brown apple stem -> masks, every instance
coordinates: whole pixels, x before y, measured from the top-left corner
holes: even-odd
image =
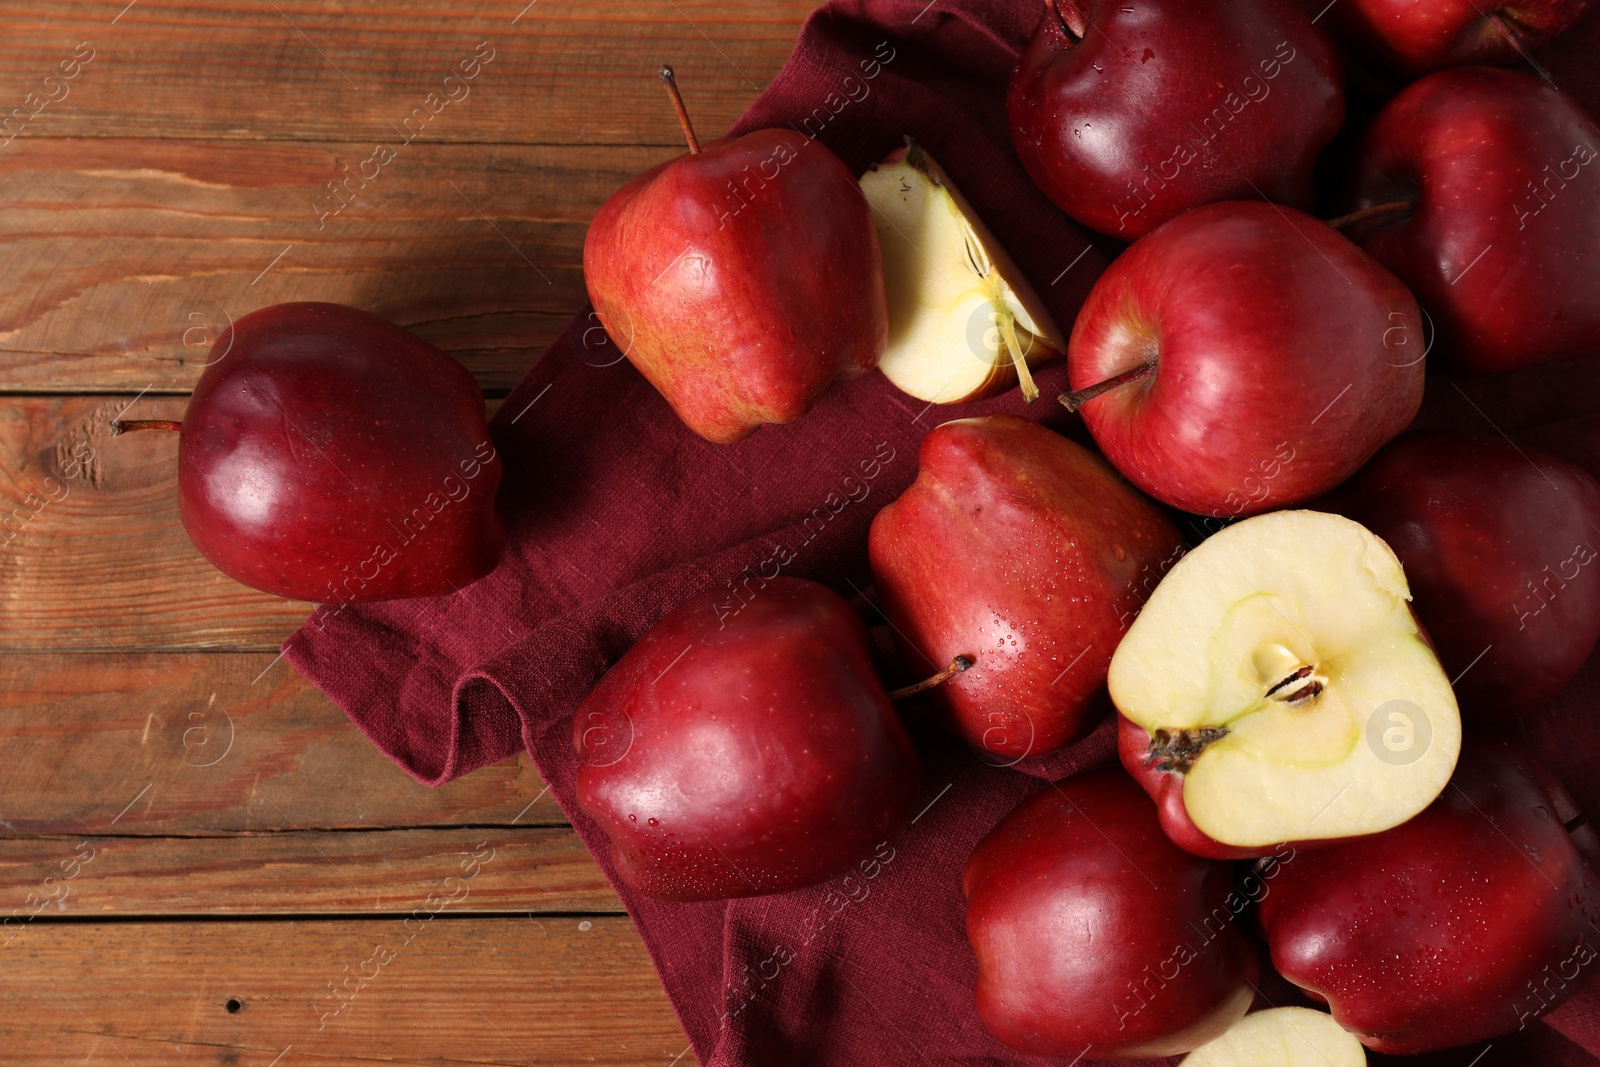
[[[1003,312],[1000,316],[1001,333],[1012,358],[1016,371],[1020,388],[1025,401],[1030,404],[1038,399],[1040,392],[1032,376],[1016,335],[1014,317],[1008,313]]]
[[[1369,207],[1327,221],[1327,225],[1335,229],[1342,229],[1352,224],[1383,215],[1414,211],[1418,205],[1416,201],[1395,201]]]
[[[666,89],[674,107],[687,142],[690,154],[695,156],[702,151],[680,93],[676,84],[674,72],[670,66],[664,65],[658,70],[659,77]]]
[[[1586,811],[1579,813],[1564,823],[1564,828],[1570,833],[1574,832],[1589,823],[1589,816]]]
[[[918,683],[902,688],[894,690],[889,693],[891,700],[898,701],[918,694],[935,687],[972,667],[975,661],[971,656],[959,655],[946,668],[935,675]]]
[[[1054,6],[1061,21],[1068,31],[1075,39],[1080,40],[1086,35],[1088,28],[1088,23],[1085,13],[1078,0],[1055,0]]]
[[[1071,412],[1076,412],[1087,402],[1120,386],[1152,376],[1156,370],[1156,361],[1151,360],[1128,371],[1084,389],[1074,391],[1061,395],[1058,400]]]
[[[1153,732],[1144,762],[1146,767],[1153,767],[1159,771],[1185,774],[1189,772],[1200,755],[1208,747],[1229,734],[1228,728],[1219,726],[1188,729],[1159,728]]]
[[[180,431],[182,427],[182,422],[173,420],[115,420],[110,423],[110,428],[113,436],[119,436],[126,432],[150,431],[154,430],[171,431]]]

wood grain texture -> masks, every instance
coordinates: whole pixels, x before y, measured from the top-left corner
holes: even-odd
[[[44,836],[0,839],[0,918],[11,915],[18,921],[0,931],[2,945],[19,924],[64,916],[302,915],[379,913],[402,916],[424,906],[431,896],[446,901],[449,913],[622,913],[622,905],[575,833],[567,828],[478,828],[440,830],[286,831],[223,837]]]
[[[727,128],[788,59],[800,22],[813,6],[805,0],[635,0],[604,5],[578,0],[499,0],[470,4],[444,0],[259,0],[201,3],[191,0],[41,0],[6,16],[7,77],[0,84],[0,112],[23,106],[29,92],[46,102],[5,151],[18,151],[40,137],[120,136],[328,141],[390,140],[413,110],[462,89],[443,82],[488,41],[494,57],[424,128],[429,140],[489,143],[680,144],[677,124],[653,75],[664,61],[676,66],[698,124],[711,136]],[[94,56],[58,88],[43,82],[86,41]]]
[[[414,782],[377,750],[326,697],[284,663],[267,654],[108,654],[100,655],[0,655],[0,834],[223,835],[244,832],[565,825],[565,819],[524,753],[433,790]]]
[[[18,1067],[87,1063],[169,1067],[174,1063],[295,1067],[304,1064],[446,1064],[680,1066],[694,1060],[638,939],[625,917],[438,919],[407,926],[400,919],[266,922],[32,924],[5,950],[0,975],[0,1031],[6,1064]],[[355,991],[353,998],[335,999],[335,984]]]
[[[586,299],[580,265],[587,222],[603,201],[634,174],[676,154],[674,149],[412,144],[380,168],[369,144],[215,143],[111,139],[46,139],[21,151],[0,154],[0,392],[187,392],[194,386],[224,326],[263,306],[297,300],[331,301],[365,308],[419,333],[462,361],[489,391],[503,394],[524,374]]]

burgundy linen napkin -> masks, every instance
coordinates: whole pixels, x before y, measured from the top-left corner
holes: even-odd
[[[920,723],[911,723],[925,766],[919,816],[861,875],[782,895],[727,903],[661,904],[617,882],[605,835],[576,808],[570,714],[599,676],[664,613],[701,589],[730,582],[777,554],[794,557],[783,573],[820,580],[846,595],[876,624],[864,543],[872,515],[914,479],[920,437],[943,420],[994,411],[1019,412],[1087,442],[1080,423],[1049,400],[1065,387],[1059,364],[1038,375],[1045,400],[1028,408],[1016,392],[981,404],[927,409],[873,375],[833,389],[807,417],[723,448],[693,436],[584,310],[511,394],[491,426],[507,472],[498,501],[512,534],[506,557],[495,573],[450,597],[319,611],[284,647],[291,663],[333,698],[380,749],[420,781],[433,786],[526,749],[633,916],[702,1065],[1045,1064],[1009,1051],[985,1032],[971,1005],[976,964],[964,936],[959,873],[972,846],[1045,778],[1059,778],[1115,759],[1109,722],[1060,754],[1015,768],[994,767]],[[807,21],[790,62],[732,132],[786,124],[821,139],[858,172],[912,134],[942,163],[1043,295],[1064,328],[1118,246],[1075,225],[1034,190],[1009,147],[1002,88],[1042,9],[1039,0],[833,0]],[[1423,423],[1508,433],[1600,472],[1600,369],[1582,364],[1482,382],[1431,381]],[[1593,663],[1552,712],[1527,728],[1527,739],[1589,808],[1600,804],[1600,779],[1587,771],[1587,754],[1599,750],[1600,669]],[[1476,1067],[1531,1063],[1593,1067],[1600,1051],[1600,991],[1590,991],[1516,1038],[1495,1042]],[[1551,48],[1557,81],[1596,111],[1600,80],[1565,79],[1600,32],[1592,19],[1582,36]],[[1299,1002],[1281,979],[1267,976],[1261,1003]],[[1481,1049],[1416,1061],[1466,1066]],[[889,668],[919,675],[927,664]]]

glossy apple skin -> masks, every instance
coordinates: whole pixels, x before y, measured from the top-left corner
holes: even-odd
[[[876,586],[909,670],[930,675],[961,654],[974,657],[974,665],[926,697],[952,731],[977,748],[1012,760],[1048,754],[1084,732],[1099,704],[1111,655],[1149,592],[1184,549],[1175,525],[1096,455],[1050,430],[1013,415],[997,415],[947,422],[923,438],[917,481],[877,515],[870,530],[869,553]]]
[[[663,618],[605,675],[575,712],[571,738],[581,760],[577,781],[578,803],[609,835],[619,875],[633,888],[658,899],[688,901],[751,896],[800,888],[847,870],[903,829],[919,789],[920,765],[914,749],[870,663],[867,629],[842,597],[815,583],[780,576],[743,602],[718,588],[693,598]]]
[[[1070,216],[1104,233],[1129,242],[1193,207],[1218,201],[1257,198],[1309,208],[1313,202],[1312,167],[1319,152],[1340,128],[1344,116],[1343,69],[1334,46],[1303,11],[1287,0],[1150,0],[1134,6],[1119,0],[1083,0],[1090,30],[1075,43],[1050,3],[1011,78],[1007,107],[1014,145],[1034,183]]]
[[[1469,0],[1341,0],[1328,14],[1342,32],[1390,66],[1413,77],[1448,66],[1473,65],[1510,65],[1523,55],[1485,15],[1498,14],[1517,37],[1523,51],[1532,52],[1568,29],[1591,5],[1591,0],[1520,0],[1506,8]]]
[[[263,308],[240,319],[218,338],[185,413],[179,443],[179,513],[186,531],[202,554],[229,577],[273,595],[332,604],[448,594],[493,570],[505,542],[504,526],[493,508],[502,466],[487,430],[482,392],[466,369],[431,344],[369,312],[329,303],[290,303]]]
[[[1403,564],[1413,595],[1413,608],[1427,628],[1464,712],[1483,718],[1512,718],[1540,711],[1579,670],[1600,638],[1600,483],[1580,467],[1496,437],[1448,432],[1408,433],[1387,446],[1360,472],[1318,506],[1360,521],[1389,544]]]
[[[1278,972],[1330,1007],[1335,1019],[1371,1049],[1388,1054],[1414,1054],[1474,1043],[1510,1032],[1564,1000],[1593,969],[1600,940],[1588,924],[1594,912],[1596,885],[1560,819],[1559,801],[1541,786],[1548,777],[1521,752],[1503,742],[1479,739],[1465,746],[1451,786],[1422,814],[1392,831],[1297,855],[1277,869],[1258,911]]]
[[[1081,409],[1087,426],[1111,463],[1134,484],[1156,498],[1193,514],[1232,518],[1279,509],[1313,498],[1340,483],[1411,422],[1421,404],[1424,382],[1422,328],[1417,303],[1399,280],[1326,224],[1289,208],[1251,202],[1232,202],[1196,208],[1134,244],[1098,279],[1077,319],[1068,347],[1069,381],[1074,390],[1094,385],[1154,360],[1156,373],[1091,399]]]
[[[979,963],[975,1005],[985,1026],[1008,1046],[1026,1053],[1088,1060],[1157,1058],[1184,1053],[1220,1035],[1245,1014],[1253,998],[1260,960],[1235,918],[1243,902],[1234,893],[1231,867],[1180,852],[1160,831],[1150,800],[1118,770],[1076,776],[1041,790],[1006,817],[974,850],[963,872],[967,933]]]
[[[852,377],[875,368],[888,342],[888,316],[881,257],[870,210],[850,170],[827,147],[792,130],[768,129],[707,145],[698,155],[684,155],[636,176],[604,204],[591,223],[584,246],[584,271],[590,299],[607,332],[693,431],[717,443],[736,442],[763,424],[788,422],[805,413],[834,379]]]
[[[1592,354],[1600,345],[1600,151],[1600,140],[1589,117],[1573,100],[1529,74],[1483,68],[1460,68],[1435,73],[1411,85],[1385,107],[1369,130],[1360,155],[1357,189],[1359,207],[1398,201],[1417,201],[1416,213],[1371,220],[1354,233],[1364,248],[1408,283],[1432,318],[1439,335],[1430,357],[1436,366],[1462,373],[1495,373]]]

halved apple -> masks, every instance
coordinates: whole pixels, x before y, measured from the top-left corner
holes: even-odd
[[[1063,356],[1067,344],[1039,297],[943,170],[909,137],[907,145],[867,171],[860,184],[872,210],[882,252],[889,309],[889,343],[878,367],[900,390],[929,403],[956,403],[995,395],[1019,383],[1029,403],[1039,396],[1029,369]]]
[[[1181,559],[1161,582],[1115,651],[1108,673],[1109,692],[1120,714],[1118,751],[1125,766],[1159,803],[1163,827],[1175,844],[1199,855],[1232,859],[1266,855],[1278,844],[1337,840],[1377,833],[1402,823],[1427,807],[1449,781],[1460,748],[1460,714],[1448,679],[1409,607],[1410,592],[1400,564],[1385,542],[1352,520],[1314,511],[1284,511],[1254,517],[1224,528]]]
[[[1339,1026],[1328,1013],[1300,1007],[1284,1007],[1260,1011],[1247,1015],[1218,1038],[1196,1049],[1182,1061],[1181,1067],[1365,1067],[1367,1061],[1364,1048],[1356,1037]]]

